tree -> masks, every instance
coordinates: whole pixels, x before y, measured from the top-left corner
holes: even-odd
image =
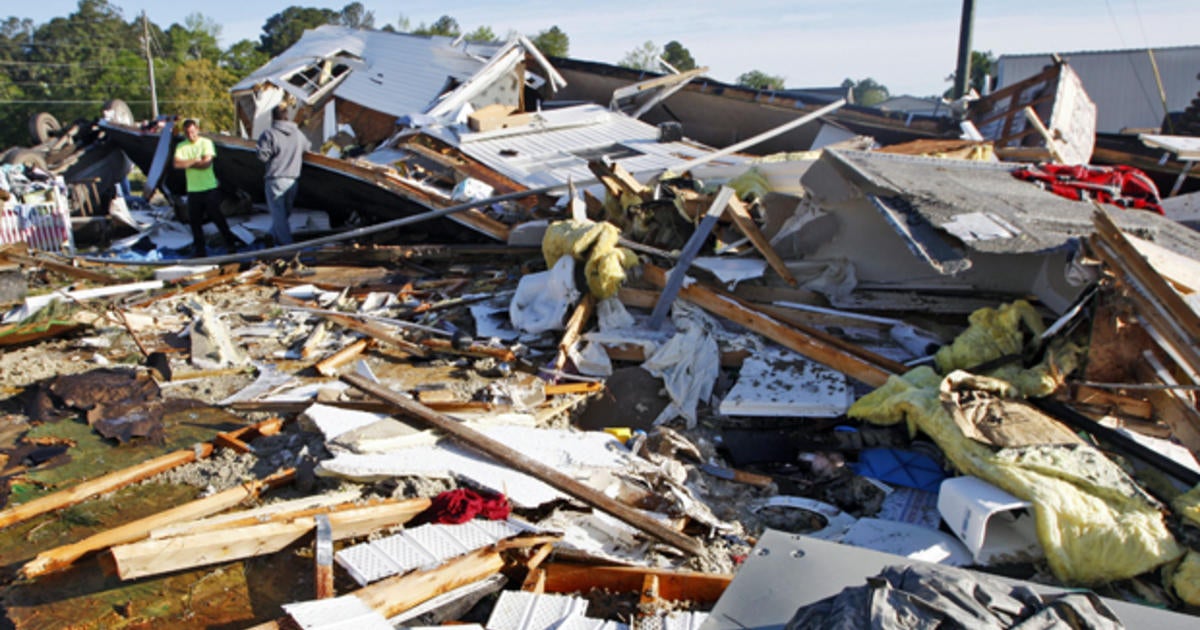
[[[448,15],[443,15],[430,26],[422,25],[413,31],[413,34],[430,36],[435,35],[440,35],[450,37],[456,37],[461,34],[461,29],[456,19]]]
[[[269,17],[263,25],[259,48],[269,57],[275,57],[299,40],[305,30],[326,24],[338,24],[341,18],[341,13],[330,9],[306,8],[292,6]]]
[[[231,45],[224,53],[221,59],[221,65],[235,77],[239,79],[246,76],[268,62],[270,58],[263,52],[259,50],[254,42],[246,38]]]
[[[622,67],[657,72],[660,68],[659,59],[661,52],[659,48],[651,41],[646,41],[644,44],[628,52],[623,59],[617,63]]]
[[[374,27],[374,16],[373,12],[366,10],[361,2],[353,2],[344,6],[340,13],[340,21],[342,25],[353,28],[360,29],[369,29]]]
[[[673,40],[665,45],[663,51],[663,59],[676,69],[682,72],[695,69],[697,66],[690,52],[677,41]]]
[[[235,77],[208,58],[184,61],[174,68],[164,87],[162,98],[169,108],[183,118],[195,118],[201,121],[203,129],[208,132],[223,131],[234,131],[234,112],[228,89],[235,81]]]
[[[181,61],[192,59],[219,59],[222,53],[218,41],[221,31],[221,25],[199,13],[193,13],[186,17],[183,25],[172,24],[166,32],[166,53],[172,60]]]
[[[475,30],[465,35],[465,39],[470,41],[487,42],[492,42],[498,39],[490,27],[486,26],[480,26]]]
[[[555,25],[545,30],[541,31],[536,35],[530,38],[536,47],[543,53],[548,56],[561,57],[567,57],[569,48],[569,36]]]
[[[742,74],[737,77],[736,82],[739,85],[756,89],[765,90],[778,90],[783,89],[785,80],[783,76],[770,75],[758,70],[752,70]]]
[[[866,106],[871,106],[876,105],[888,99],[890,96],[888,89],[871,78],[866,78],[858,82],[847,78],[842,82],[841,87],[851,90],[854,103]]]

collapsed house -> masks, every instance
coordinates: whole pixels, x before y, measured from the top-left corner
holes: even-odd
[[[321,27],[234,89],[241,124],[248,133],[270,107],[290,97],[314,140],[350,133],[373,149],[351,157],[339,141],[305,157],[301,198],[350,230],[301,244],[309,252],[255,252],[168,267],[56,256],[16,246],[0,248],[0,296],[14,307],[0,329],[8,439],[2,450],[8,502],[0,514],[0,555],[8,567],[0,601],[15,627],[135,625],[305,627],[406,627],[465,621],[494,629],[573,625],[823,626],[853,610],[862,624],[902,614],[968,626],[1086,618],[1094,625],[1188,627],[1200,601],[1199,418],[1194,393],[1200,374],[1196,233],[1113,189],[1026,172],[1030,164],[988,161],[994,154],[1088,166],[1089,103],[1065,65],[974,107],[979,138],[930,137],[894,144],[848,134],[808,152],[841,103],[785,108],[811,142],[780,158],[700,145],[671,124],[648,125],[622,110],[646,114],[683,95],[712,97],[683,78],[631,86],[596,103],[555,106],[542,89],[567,89],[526,41],[497,46]],[[169,189],[170,119],[144,127],[104,123],[107,134]],[[220,179],[255,194],[252,143],[218,134]],[[390,83],[395,45],[433,71]],[[404,88],[413,98],[401,107],[379,95]],[[393,234],[400,227],[423,235],[415,244]]]

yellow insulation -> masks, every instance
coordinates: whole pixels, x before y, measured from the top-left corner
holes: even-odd
[[[612,224],[605,222],[598,223],[571,219],[553,223],[548,228],[542,242],[543,254],[548,266],[552,268],[559,258],[566,255],[585,262],[584,269],[589,291],[600,300],[615,295],[626,278],[626,271],[638,263],[636,255],[631,251],[618,245],[620,230]]]
[[[930,367],[919,367],[901,376],[892,376],[882,387],[858,400],[847,413],[853,417],[883,425],[907,422],[910,432],[920,431],[933,438],[960,472],[981,478],[1034,505],[1039,540],[1054,574],[1066,583],[1086,585],[1133,577],[1181,557],[1184,551],[1167,530],[1158,507],[1119,467],[1097,450],[1087,445],[996,449],[965,437],[943,405],[939,390],[943,378]],[[937,356],[939,367],[970,366],[998,356],[1027,351],[1029,342],[1043,331],[1040,319],[1030,305],[1019,302],[996,309],[984,309],[972,315],[970,328]],[[1073,347],[1047,353],[1046,360],[1030,374],[1015,374],[1012,370],[991,372],[1011,377],[1005,380],[978,379],[991,392],[1011,396],[1017,390],[1026,395],[1047,394],[1078,359]],[[959,381],[969,376],[961,372],[946,377]]]

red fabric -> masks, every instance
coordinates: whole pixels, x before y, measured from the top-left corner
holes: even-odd
[[[460,524],[479,516],[492,520],[502,520],[508,518],[511,510],[507,497],[502,494],[485,496],[469,489],[457,489],[441,493],[431,501],[431,506],[416,519],[419,522],[450,524]]]
[[[1077,200],[1093,200],[1126,208],[1151,210],[1163,215],[1158,189],[1154,182],[1142,170],[1122,165],[1105,167],[1099,166],[1045,164],[1014,170],[1013,175],[1022,180],[1036,182],[1058,195]]]

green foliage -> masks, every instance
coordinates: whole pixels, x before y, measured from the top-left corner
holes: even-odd
[[[490,27],[486,26],[480,26],[475,30],[465,35],[465,39],[470,41],[487,42],[496,41],[497,37]]]
[[[878,83],[872,78],[866,78],[857,82],[847,78],[842,82],[841,87],[852,90],[853,103],[866,106],[873,106],[887,100],[890,96],[888,89],[883,85]]]
[[[161,92],[163,101],[169,109],[183,118],[194,118],[200,121],[202,131],[234,131],[234,111],[228,89],[236,81],[236,77],[217,64],[215,60],[199,59],[185,61],[174,68]]]
[[[233,44],[222,54],[221,65],[236,77],[244,77],[268,62],[270,58],[265,53],[258,49],[256,44],[250,40],[244,39]]]
[[[569,49],[569,36],[555,25],[545,30],[541,31],[530,39],[539,50],[544,54],[548,56],[561,57],[567,57]]]
[[[756,89],[765,90],[776,90],[783,89],[785,78],[781,76],[770,75],[758,70],[752,70],[742,74],[737,77],[736,82],[739,85]]]
[[[431,25],[427,26],[423,23],[416,29],[412,31],[413,34],[420,35],[439,35],[451,37],[456,37],[461,34],[461,29],[456,19],[448,15],[443,15]]]
[[[262,28],[263,33],[260,37],[260,49],[269,57],[276,56],[299,40],[304,31],[326,24],[337,24],[342,20],[342,14],[334,10],[291,6],[284,10],[269,17]]]
[[[973,89],[980,94],[984,94],[987,90],[989,79],[995,72],[996,59],[991,51],[984,52],[972,50],[970,57],[970,80],[967,86],[968,90]],[[944,98],[953,98],[953,85],[943,93]],[[952,72],[949,77],[952,84],[954,83],[956,73]]]
[[[677,41],[673,40],[665,45],[663,51],[663,59],[673,67],[682,72],[695,69],[697,65],[690,52]]]
[[[344,6],[340,13],[340,23],[345,26],[355,28],[369,29],[374,27],[374,15],[372,11],[367,11],[361,2],[353,2]]]
[[[646,41],[640,46],[628,52],[618,63],[621,67],[656,72],[660,70],[660,65],[658,60],[661,55],[661,50],[651,41]]]

